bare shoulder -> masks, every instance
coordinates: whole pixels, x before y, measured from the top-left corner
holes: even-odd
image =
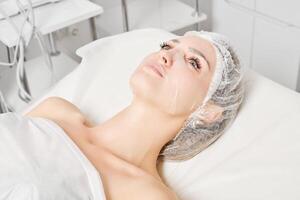
[[[51,119],[70,119],[71,116],[74,119],[84,119],[83,115],[79,109],[79,108],[67,100],[60,97],[52,96],[54,97],[48,97],[35,107],[29,112],[25,114],[26,116],[39,117],[43,117]]]
[[[63,98],[56,96],[51,96],[53,97],[49,97],[44,100],[28,113],[25,115],[28,115],[29,113],[33,113],[37,111],[37,110],[41,111],[53,109],[51,108],[55,107],[56,109],[60,109],[64,108],[64,110],[73,111],[75,111],[80,112],[80,111],[75,105]]]

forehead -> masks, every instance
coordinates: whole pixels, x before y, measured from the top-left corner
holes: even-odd
[[[212,44],[207,40],[200,37],[194,36],[182,36],[175,39],[179,41],[178,45],[179,44],[184,45],[184,46],[191,47],[199,51],[206,57],[212,68],[212,70],[214,69],[216,61],[216,53],[214,48]]]

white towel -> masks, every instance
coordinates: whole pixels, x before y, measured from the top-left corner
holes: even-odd
[[[100,175],[91,163],[63,130],[57,124],[50,120],[38,117],[28,117],[15,113],[6,113],[0,115],[0,199],[37,200],[52,200],[57,199],[64,200],[89,200],[93,199],[98,200],[106,200],[105,195]]]

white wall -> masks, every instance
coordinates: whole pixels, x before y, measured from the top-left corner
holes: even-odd
[[[231,7],[222,0],[213,0],[212,12],[212,30],[226,35],[231,39],[238,50],[244,63],[245,67],[249,67],[269,78],[291,89],[300,91],[300,79],[299,75],[300,61],[300,30],[295,28],[288,27],[259,17],[254,17],[238,9]],[[261,12],[296,25],[300,26],[300,14],[299,10],[300,6],[300,1],[294,0],[279,1],[263,0],[233,0],[236,2],[249,8],[255,9]]]

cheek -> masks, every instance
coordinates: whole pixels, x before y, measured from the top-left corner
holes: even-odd
[[[199,103],[201,99],[200,91],[201,91],[200,87],[200,83],[198,80],[190,79],[181,79],[181,83],[177,85],[177,89],[176,87],[177,93],[177,97],[176,102],[177,100],[178,110],[180,110],[182,112],[189,112],[193,110]]]
[[[191,69],[181,69],[177,71],[170,73],[164,88],[165,92],[165,99],[169,99],[169,102],[165,102],[168,106],[169,112],[175,114],[175,113],[180,114],[186,114],[191,112],[197,108],[205,98],[206,86],[205,81],[202,80],[194,74],[192,73]]]
[[[200,80],[197,80],[193,81],[189,81],[189,84],[186,84],[182,90],[183,95],[182,102],[183,102],[182,104],[186,107],[182,108],[190,112],[194,111],[194,110],[200,106],[203,101],[205,97],[206,88]]]

